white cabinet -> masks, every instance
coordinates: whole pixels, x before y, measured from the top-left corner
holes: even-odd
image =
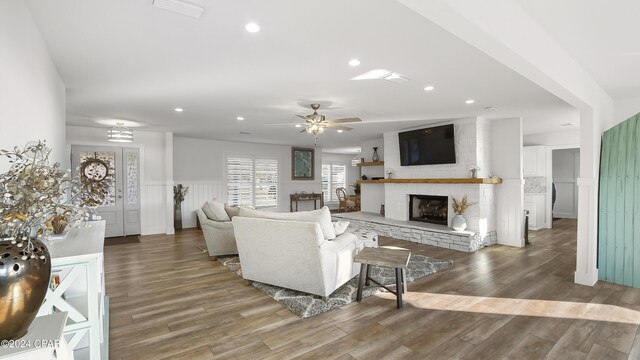
[[[546,212],[545,200],[546,194],[525,194],[523,208],[529,211],[529,229],[533,230],[537,230],[544,227]]]
[[[106,304],[103,259],[103,252],[105,228],[105,221],[89,222],[87,227],[70,229],[69,233],[65,239],[49,241],[47,245],[51,256],[52,274],[52,283],[57,284],[50,286],[38,314],[40,316],[62,311],[68,312],[68,319],[63,331],[64,336],[74,353],[75,359],[87,359],[94,360],[107,359],[108,336],[105,332],[108,311]]]
[[[544,146],[527,146],[523,148],[523,174],[525,177],[540,176],[545,176],[546,170],[546,151]]]

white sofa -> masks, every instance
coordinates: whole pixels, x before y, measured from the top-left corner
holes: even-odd
[[[243,278],[326,297],[359,273],[360,265],[352,260],[363,246],[354,234],[347,232],[337,236],[328,234],[327,218],[329,226],[333,229],[328,207],[315,211],[291,213],[272,213],[241,208],[238,216],[233,217],[232,221],[242,269]],[[310,221],[316,214],[321,214],[322,220]]]
[[[199,207],[196,212],[202,228],[209,256],[214,260],[216,256],[238,254],[234,232],[233,223],[229,220],[213,220],[208,218],[204,211]]]

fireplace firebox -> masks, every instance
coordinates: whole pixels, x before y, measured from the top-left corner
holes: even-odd
[[[410,195],[409,208],[410,221],[419,221],[436,224],[444,225],[448,225],[448,196],[416,195]]]

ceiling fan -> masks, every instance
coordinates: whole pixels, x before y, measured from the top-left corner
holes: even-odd
[[[300,133],[306,132],[310,134],[316,135],[322,134],[327,128],[342,131],[349,131],[354,129],[350,127],[341,125],[339,124],[362,122],[360,118],[356,117],[336,119],[332,120],[326,120],[325,116],[317,113],[317,109],[321,108],[319,104],[311,104],[310,106],[313,110],[313,114],[307,115],[303,115],[295,114],[300,118],[305,120],[305,129],[301,130]],[[281,124],[265,124],[267,125],[283,126],[299,125],[303,125],[298,123],[283,123]]]

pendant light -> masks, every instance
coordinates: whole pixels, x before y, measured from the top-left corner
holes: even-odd
[[[133,142],[133,131],[129,128],[125,126],[123,122],[119,122],[113,127],[107,131],[108,141],[113,142]]]

